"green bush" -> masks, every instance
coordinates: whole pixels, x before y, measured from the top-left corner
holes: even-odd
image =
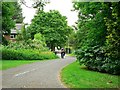
[[[112,58],[114,59],[112,59],[106,56],[106,52],[108,52],[103,48],[105,47],[93,46],[95,47],[90,47],[83,49],[79,49],[76,51],[77,59],[79,60],[80,64],[84,64],[85,65],[90,69],[102,72],[106,72],[112,74],[120,74],[120,69],[119,71],[120,65],[120,60],[116,59]]]
[[[2,48],[2,59],[5,60],[37,60],[50,59],[54,59],[58,57],[53,53],[49,51],[47,51],[41,52],[37,50],[27,49],[16,49],[18,50],[6,48]]]
[[[36,49],[40,51],[48,51],[48,49],[45,45],[41,44],[39,40],[34,40],[28,39],[30,40],[24,41],[10,42],[9,45],[6,46],[6,48],[19,49]]]

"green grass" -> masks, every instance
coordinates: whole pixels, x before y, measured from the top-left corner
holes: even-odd
[[[61,74],[61,79],[62,81],[67,87],[72,88],[118,88],[118,76],[114,75],[113,75],[102,73],[97,72],[88,70],[84,67],[86,66],[80,66],[78,62],[75,62],[71,64],[62,69]],[[119,78],[120,80],[120,75]]]
[[[0,60],[0,70],[4,70],[15,67],[25,64],[28,64],[39,61],[37,60],[30,60],[32,61],[28,60]]]
[[[75,57],[76,56],[74,52],[71,53],[66,55],[70,56],[74,56]]]

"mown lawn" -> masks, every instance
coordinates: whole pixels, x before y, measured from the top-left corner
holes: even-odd
[[[119,84],[118,76],[120,80],[120,76],[107,74],[103,73],[95,72],[96,71],[91,71],[86,69],[85,66],[80,66],[78,62],[75,62],[71,64],[62,69],[61,74],[61,80],[64,84],[66,86],[70,88],[118,88],[118,82]]]
[[[25,64],[28,64],[39,61],[40,60],[30,60],[32,61],[28,60],[0,60],[0,70],[4,70],[15,67]]]

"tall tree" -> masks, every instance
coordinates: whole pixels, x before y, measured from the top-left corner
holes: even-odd
[[[111,71],[115,73],[120,73],[119,69],[120,65],[120,11],[119,13],[120,6],[120,2],[112,2],[114,3],[105,4],[105,5],[108,10],[108,7],[111,11],[111,14],[110,12],[109,17],[105,17],[105,20],[107,28],[106,44],[107,51],[106,55],[109,59],[108,63],[109,62],[111,62],[107,64],[110,68],[112,70],[108,70],[110,73]]]
[[[64,46],[66,41],[68,37],[66,37],[70,34],[71,30],[71,27],[67,25],[67,21],[65,16],[63,16],[57,11],[54,10],[49,12],[39,11],[32,21],[32,25],[31,23],[30,27],[28,27],[28,32],[32,33],[31,34],[32,39],[34,35],[34,34],[39,33],[43,34],[45,37],[47,46],[51,48],[51,50],[54,50],[55,48],[55,46]]]
[[[19,2],[2,2],[2,32],[1,32],[4,36],[4,34],[8,34],[8,36],[11,32],[11,29],[15,27],[15,23],[22,23],[23,21],[22,13],[22,9],[21,9],[19,4],[17,3]],[[5,39],[2,35],[3,40],[2,41],[3,43],[7,41]]]
[[[74,4],[74,8],[79,11],[79,16],[78,27],[79,29],[77,33],[77,41],[78,45],[76,48],[78,49],[76,53],[77,55],[77,57],[81,64],[85,64],[88,68],[99,71],[106,72],[114,74],[119,74],[118,67],[120,67],[119,62],[119,49],[119,31],[119,13],[118,11],[119,7],[119,3],[117,2],[113,3],[109,2],[89,2],[83,3],[77,2]]]
[[[13,2],[13,4],[15,8],[15,12],[13,18],[14,19],[16,23],[22,23],[24,18],[22,15],[22,9],[19,3],[17,2]]]
[[[0,2],[0,30],[2,27],[2,2]]]
[[[10,34],[10,30],[15,27],[15,23],[13,19],[12,19],[14,15],[15,11],[15,7],[14,7],[13,3],[7,2],[2,2],[2,32],[3,34],[7,33],[5,34]]]

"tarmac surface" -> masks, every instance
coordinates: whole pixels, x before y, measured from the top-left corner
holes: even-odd
[[[59,77],[60,73],[60,70],[67,65],[75,61],[76,60],[75,57],[72,57],[68,56],[63,59],[50,60],[46,60],[38,62],[32,63],[33,64],[28,64],[16,67],[17,68],[13,68],[6,70],[2,71],[2,76],[0,74],[0,77],[2,77],[2,84],[2,88],[65,88],[63,84],[61,82]]]

